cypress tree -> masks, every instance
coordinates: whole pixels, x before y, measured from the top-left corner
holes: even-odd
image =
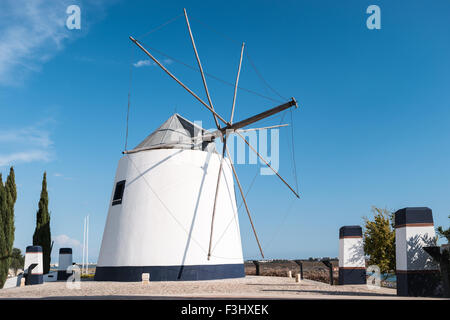
[[[8,274],[7,255],[7,239],[5,233],[4,223],[7,210],[6,191],[3,182],[1,172],[0,175],[0,288],[2,288],[6,279]]]
[[[46,172],[44,172],[42,184],[42,188],[40,198],[36,219],[36,226],[35,231],[33,235],[33,245],[38,245],[42,247],[43,253],[43,268],[44,274],[48,273],[50,269],[51,242],[50,221],[50,214],[48,208],[48,196],[47,189]]]
[[[15,235],[14,216],[14,209],[15,203],[17,199],[17,193],[15,181],[15,175],[13,167],[11,167],[10,172],[6,180],[5,184],[5,188],[7,207],[6,217],[4,222],[5,226],[5,233],[7,250],[8,262],[8,269],[11,261],[12,254]]]

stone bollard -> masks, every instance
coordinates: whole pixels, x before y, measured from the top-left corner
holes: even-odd
[[[43,283],[43,255],[41,246],[27,246],[26,249],[24,267],[24,276],[26,280],[25,283],[27,285],[34,285]]]
[[[289,270],[287,273],[288,278],[292,278],[292,271]]]
[[[299,283],[301,282],[301,277],[300,273],[297,273],[296,276],[296,282]]]
[[[339,233],[339,277],[338,281],[339,285],[356,284],[366,284],[366,273],[363,242],[362,233],[362,227],[355,225],[357,226],[344,226],[340,228]]]
[[[59,259],[57,276],[57,280],[67,280],[71,274],[67,273],[67,268],[73,264],[72,257],[72,249],[70,248],[60,248],[59,253]]]
[[[409,207],[395,211],[396,256],[397,296],[439,296],[438,288],[440,284],[440,273],[437,265],[429,255],[425,252],[424,247],[435,246],[435,232],[431,209],[424,207]]]
[[[142,284],[149,284],[150,278],[150,274],[148,273],[142,273]]]

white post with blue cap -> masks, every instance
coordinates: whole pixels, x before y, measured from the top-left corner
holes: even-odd
[[[57,280],[67,280],[71,273],[67,273],[67,268],[72,265],[73,261],[72,260],[72,248],[60,248],[59,253],[59,258],[58,271]]]
[[[339,251],[339,285],[356,284],[366,284],[366,272],[362,231],[362,227],[355,225],[357,226],[344,226],[339,229],[339,240],[340,244]]]
[[[436,245],[436,239],[432,214],[432,209],[425,207],[407,207],[399,210],[395,212],[396,250],[397,295],[402,296],[439,296],[439,279],[440,273],[437,265],[425,251],[423,247]]]
[[[24,272],[26,279],[25,285],[34,285],[43,283],[43,261],[42,246],[28,246],[26,249],[24,267]]]

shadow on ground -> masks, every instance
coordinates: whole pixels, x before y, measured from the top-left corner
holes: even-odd
[[[260,291],[267,292],[279,292],[288,293],[286,292],[293,293],[310,293],[322,295],[330,295],[337,296],[335,295],[348,296],[366,296],[393,297],[397,295],[395,294],[390,294],[371,292],[360,292],[338,291],[316,290],[305,290],[301,289],[295,290],[288,289],[282,290],[283,289],[277,290],[264,290],[264,289]]]

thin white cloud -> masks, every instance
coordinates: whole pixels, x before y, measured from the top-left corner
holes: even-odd
[[[156,63],[152,61],[147,59],[148,60],[140,60],[137,62],[133,64],[133,66],[139,68],[139,67],[152,66],[156,66]],[[162,63],[167,65],[171,64],[173,61],[170,59],[163,59]]]
[[[48,162],[53,159],[53,149],[52,151],[53,142],[50,137],[50,132],[46,129],[42,129],[41,126],[44,122],[48,124],[49,121],[44,121],[33,126],[16,129],[0,131],[0,167],[5,166],[14,165],[18,163],[28,163],[37,161]]]
[[[51,155],[49,152],[42,150],[29,150],[27,151],[14,153],[3,155],[0,154],[0,166],[6,166],[20,162],[25,163],[37,161],[42,161],[47,162],[51,160]]]
[[[59,249],[62,248],[72,248],[73,260],[74,262],[82,256],[82,249],[83,247],[81,242],[80,241],[65,234],[61,234],[59,235],[51,237],[54,242],[54,244],[52,252],[52,261],[56,262],[59,258]],[[94,256],[96,250],[93,248],[92,256]]]
[[[65,22],[67,18],[65,10],[69,4],[70,0],[36,0],[32,1],[22,0],[2,0],[2,13],[0,25],[1,32],[0,37],[0,84],[7,85],[16,85],[21,82],[26,74],[31,71],[39,71],[42,64],[50,59],[55,53],[63,48],[63,41],[70,37],[71,33],[65,26]]]
[[[141,60],[133,64],[133,66],[139,68],[139,67],[148,66],[152,66],[156,65],[153,61],[149,60]]]
[[[55,173],[52,175],[58,178],[61,178],[65,180],[73,180],[73,178],[66,176],[61,173],[57,173],[59,172]]]
[[[55,246],[60,248],[63,247],[78,248],[82,247],[81,243],[78,240],[71,238],[68,236],[64,234],[60,234],[62,235],[54,236],[53,239]]]
[[[22,129],[5,132],[0,132],[0,143],[13,143],[17,144],[26,142],[41,146],[46,148],[53,144],[52,139],[51,141],[49,132],[45,131],[32,127],[23,128]]]
[[[86,34],[93,23],[104,18],[106,8],[118,1],[112,0],[83,1],[79,0],[1,0],[0,13],[0,85],[13,86],[21,84],[26,76],[31,72],[37,72],[41,70],[43,64],[51,59],[67,45],[70,41]],[[79,6],[81,10],[81,30],[69,30],[66,26],[66,22],[69,15],[66,12],[67,7],[74,4]],[[89,15],[89,19],[85,18]]]

